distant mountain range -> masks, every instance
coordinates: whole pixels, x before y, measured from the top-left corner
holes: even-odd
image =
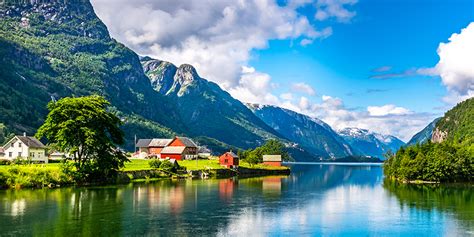
[[[185,64],[178,67],[171,63],[147,57],[140,57],[134,52],[110,37],[107,28],[95,14],[91,4],[87,1],[8,1],[0,5],[0,76],[0,127],[7,132],[33,134],[42,123],[47,113],[46,105],[49,101],[68,96],[99,94],[107,98],[112,104],[111,110],[115,111],[124,121],[123,129],[126,135],[125,149],[132,150],[134,146],[134,135],[140,138],[161,137],[171,137],[175,135],[186,135],[218,153],[228,149],[241,149],[254,148],[269,139],[277,139],[285,143],[295,159],[309,161],[358,155],[382,157],[383,152],[398,148],[402,142],[394,137],[380,135],[361,130],[366,135],[358,136],[345,132],[337,133],[328,125],[320,120],[274,106],[244,105],[214,83],[200,77],[193,66]]]
[[[355,128],[346,128],[338,131],[339,135],[343,137],[350,145],[354,149],[357,154],[368,156],[376,157],[384,159],[383,155],[389,151],[395,152],[402,146],[406,144],[399,139],[393,136],[388,135],[384,135],[372,132],[365,129]]]
[[[321,120],[297,113],[293,111],[274,106],[269,106],[253,104],[246,104],[258,117],[288,140],[298,143],[302,148],[320,158],[331,158],[344,157],[354,155],[351,147],[345,140],[332,130],[332,128]]]

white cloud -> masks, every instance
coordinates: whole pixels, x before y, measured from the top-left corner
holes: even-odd
[[[303,97],[301,97],[299,103],[299,108],[302,110],[306,110],[310,107],[310,103],[308,99],[309,98]]]
[[[291,88],[292,91],[295,92],[303,93],[312,96],[314,96],[316,93],[314,89],[314,88],[307,84],[303,82],[298,82],[296,83],[292,83]]]
[[[308,39],[304,38],[306,39],[301,40],[300,44],[303,46],[305,46],[309,45],[313,43],[313,40],[312,39]]]
[[[357,3],[357,0],[318,0],[317,4],[316,2],[317,10],[315,16],[316,19],[321,21],[326,20],[330,18],[334,18],[341,22],[349,22],[356,14],[356,12],[348,10],[347,8]]]
[[[284,93],[280,95],[280,98],[284,100],[289,100],[289,101],[293,100],[293,94],[291,93]]]
[[[238,85],[228,90],[229,93],[235,98],[241,101],[251,103],[267,104],[276,105],[280,103],[279,99],[271,93],[272,89],[276,87],[276,85],[271,83],[271,77],[267,74],[256,71],[253,67],[242,67],[242,76],[240,80]]]
[[[296,10],[299,6],[308,4],[308,1],[300,1],[280,7],[275,1],[261,1],[257,0],[241,1],[228,0],[214,1],[160,0],[161,1],[143,0],[132,1],[124,0],[117,0],[112,3],[107,0],[93,0],[92,3],[97,14],[105,23],[113,37],[143,55],[148,55],[177,64],[189,63],[196,67],[201,76],[217,83],[227,89],[238,85],[241,78],[241,67],[248,65],[252,50],[267,48],[269,40],[297,39],[301,37],[307,43],[317,38],[324,38],[332,34],[332,29],[328,27],[319,31],[311,24],[306,16],[299,14]]]
[[[368,105],[367,110],[371,116],[377,116],[396,115],[404,115],[412,113],[411,111],[407,109],[402,107],[398,107],[392,104],[387,104],[389,105],[377,106],[369,106]]]
[[[452,34],[447,43],[440,43],[437,51],[440,58],[439,62],[435,67],[441,78],[443,84],[447,87],[449,94],[443,99],[447,102],[453,104],[460,101],[474,96],[474,21],[465,28],[461,30],[461,33],[456,33]]]

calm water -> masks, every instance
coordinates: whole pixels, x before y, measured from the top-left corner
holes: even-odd
[[[429,236],[474,236],[474,193],[472,188],[455,186],[446,187],[397,185],[383,181],[381,166],[315,165],[292,165],[292,175],[287,177],[272,177],[244,179],[164,181],[156,183],[94,188],[42,190],[0,191],[0,235],[74,236],[79,235],[93,236],[142,235],[154,236],[161,235],[198,236],[206,235],[231,236],[317,236],[322,235],[367,236],[406,235]]]

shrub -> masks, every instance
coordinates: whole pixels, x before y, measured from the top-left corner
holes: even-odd
[[[10,165],[12,162],[10,160],[0,159],[0,165]]]
[[[162,163],[159,159],[151,159],[149,162],[149,166],[152,168],[160,168],[160,167]]]
[[[168,160],[165,160],[161,162],[160,169],[164,170],[165,171],[175,172],[176,171],[176,167]]]

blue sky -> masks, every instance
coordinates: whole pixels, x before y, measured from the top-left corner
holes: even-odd
[[[419,76],[415,75],[404,78],[380,79],[373,79],[369,77],[377,73],[372,70],[385,66],[391,67],[393,72],[400,72],[411,68],[432,67],[440,60],[436,51],[440,42],[445,42],[453,33],[458,32],[474,20],[474,1],[386,1],[359,1],[351,8],[358,14],[348,23],[333,22],[333,34],[326,39],[318,40],[307,46],[292,43],[293,39],[283,40],[272,40],[267,49],[253,51],[254,56],[250,62],[257,70],[267,72],[278,83],[285,85],[292,81],[304,81],[314,87],[317,93],[339,97],[350,107],[362,107],[392,103],[414,111],[440,114],[444,112],[442,98],[447,92],[438,77]],[[309,15],[315,14],[311,9],[304,9],[299,13]],[[317,26],[321,23],[314,20],[311,23]]]
[[[192,1],[188,0],[116,0],[112,3],[107,0],[91,0],[97,15],[104,21],[113,37],[140,54],[171,62],[177,65],[185,63],[193,65],[201,77],[217,83],[235,98],[244,102],[275,105],[323,120],[336,130],[348,127],[358,127],[380,133],[394,135],[406,141],[412,136],[459,101],[474,96],[474,57],[474,1],[470,0],[294,0],[247,0],[243,1],[225,0]]]

